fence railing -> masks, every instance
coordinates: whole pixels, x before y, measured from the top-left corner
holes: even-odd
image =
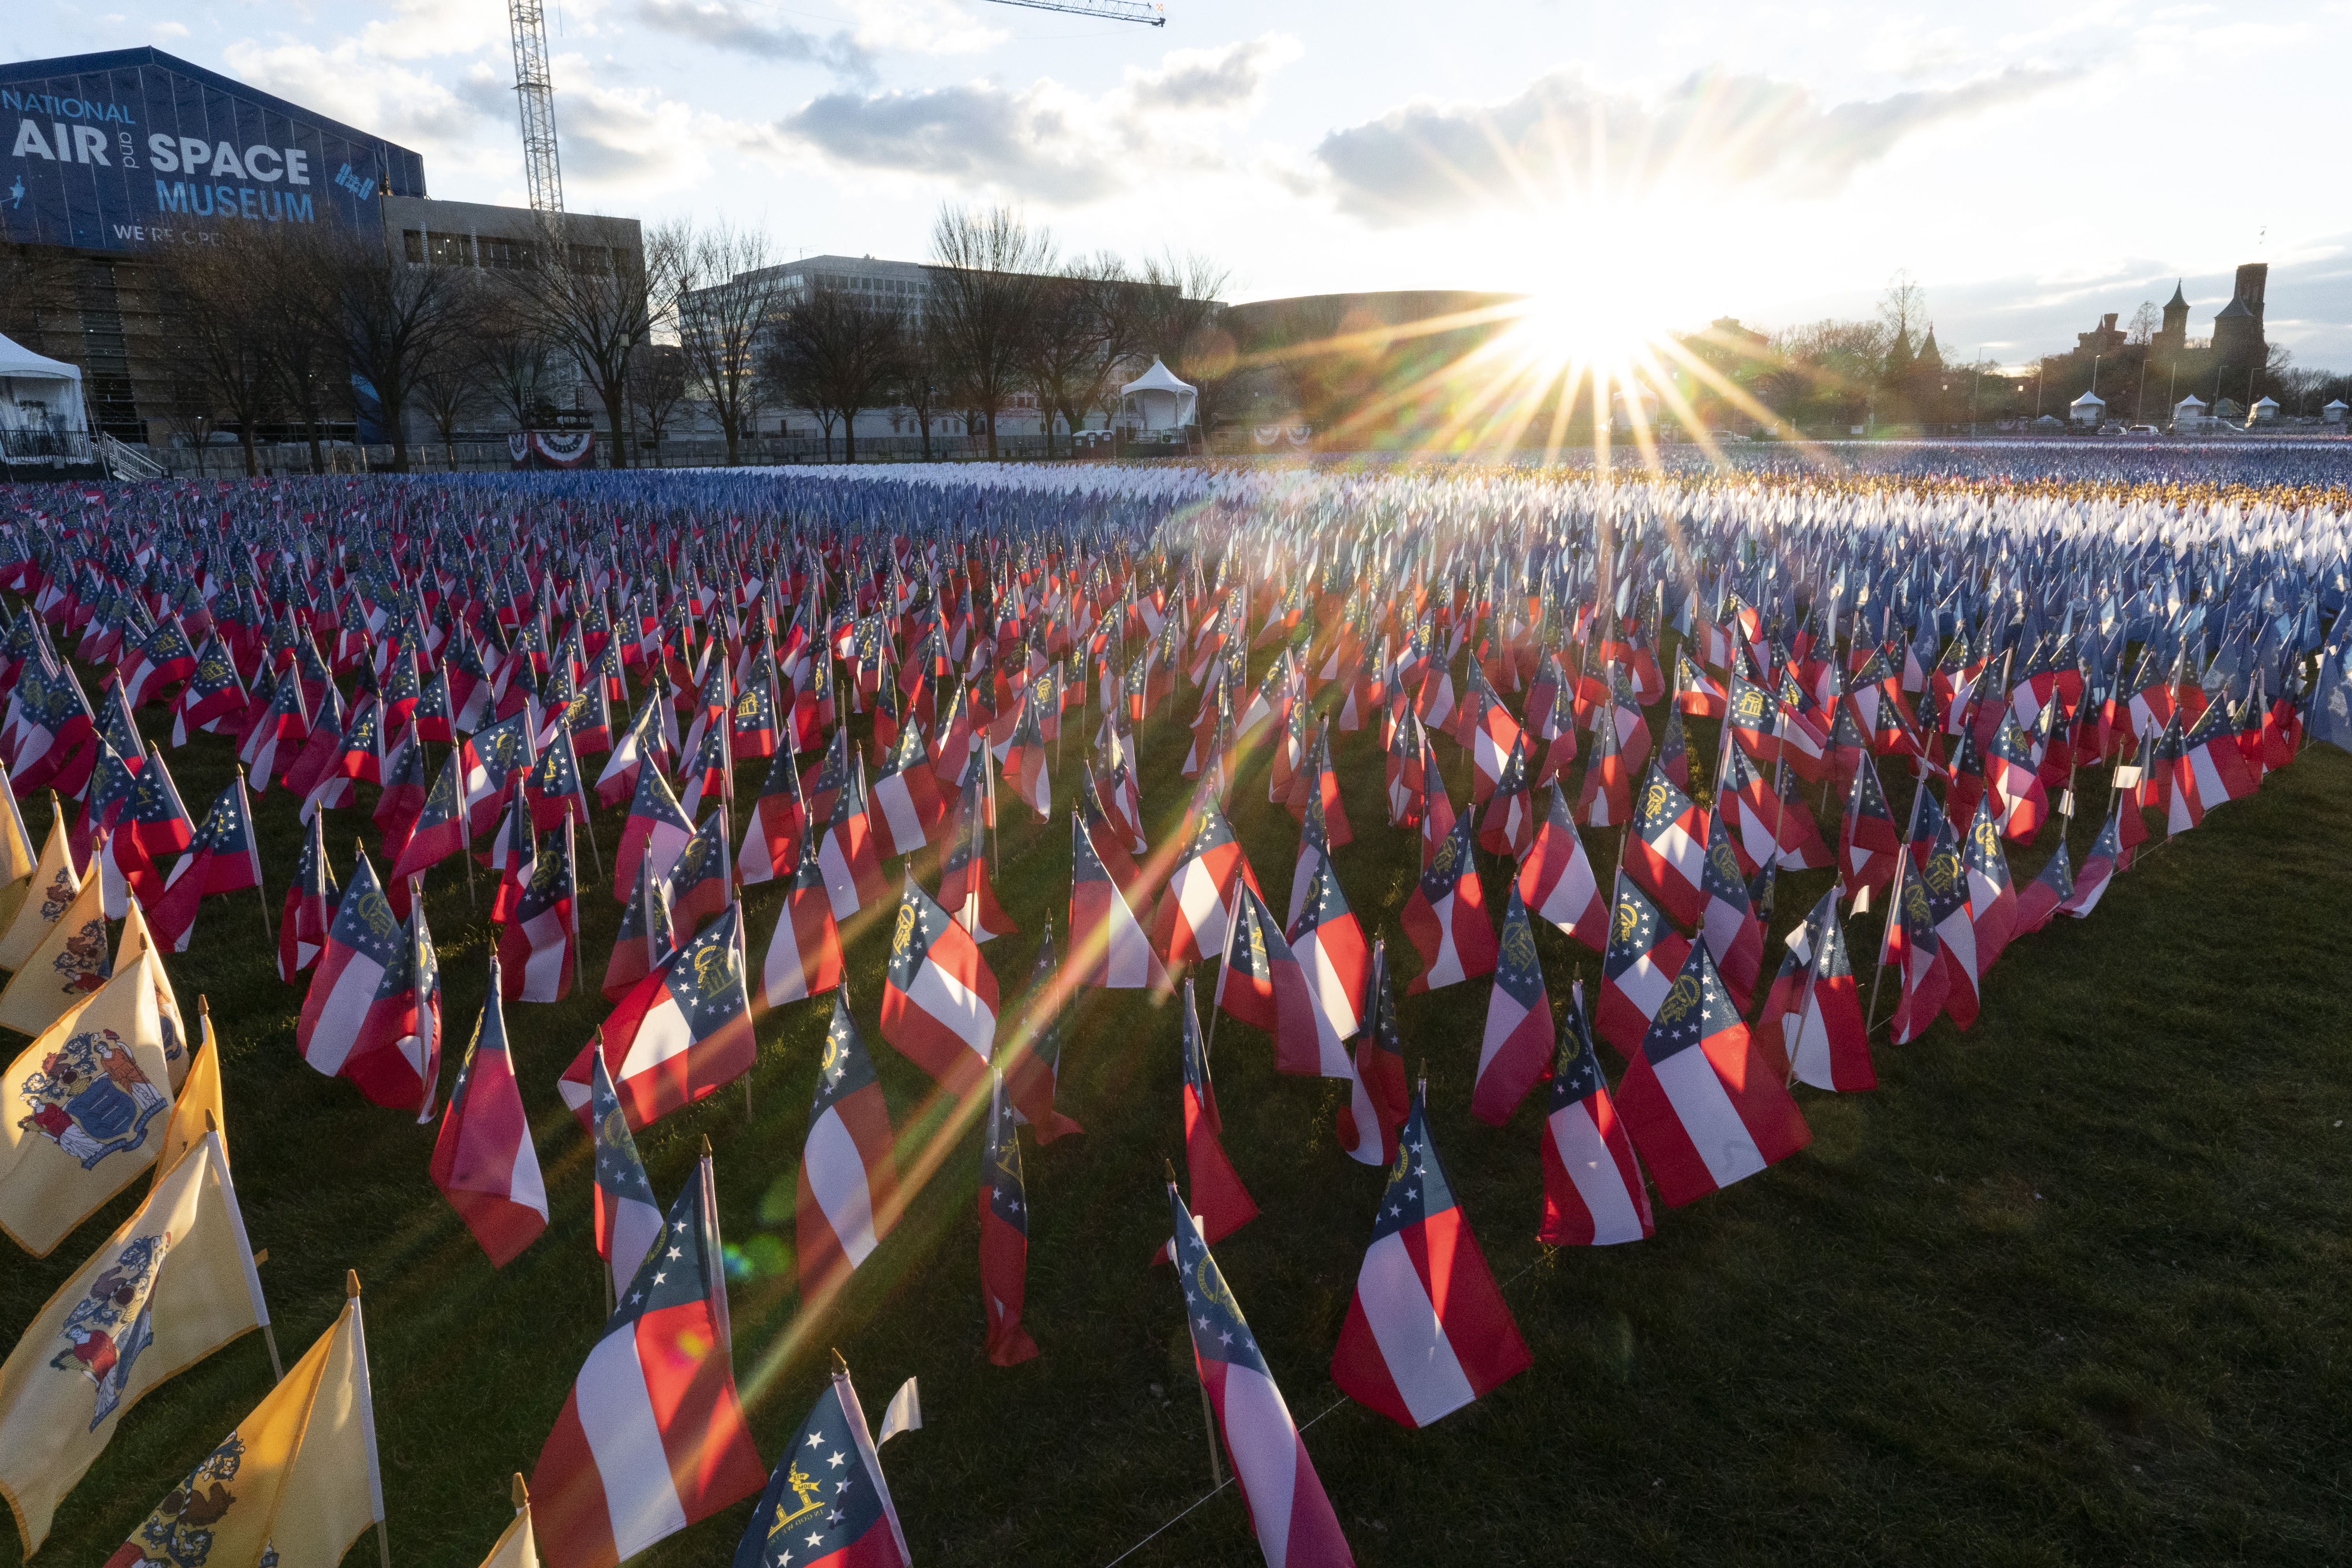
[[[987,455],[985,438],[933,434],[927,459],[919,435],[860,437],[856,445],[859,464],[984,460]],[[504,438],[493,441],[415,442],[406,453],[411,472],[502,472],[511,468],[510,451]],[[844,463],[846,446],[837,436],[829,447],[820,437],[752,437],[739,443],[736,461],[744,467]],[[215,442],[203,446],[152,449],[152,456],[175,477],[239,478],[245,474],[245,452],[239,444]],[[635,442],[628,453],[631,467],[645,469],[714,467],[728,461],[723,437],[667,439],[657,447]],[[317,472],[343,473],[383,471],[394,463],[393,448],[387,443],[356,447],[347,442],[324,442]],[[308,443],[257,443],[255,465],[265,474],[307,474],[315,470]],[[1047,456],[1045,438],[1033,435],[999,437],[999,457],[1031,460]],[[1073,456],[1068,436],[1056,435],[1050,454],[1057,459]],[[600,432],[597,463],[606,467],[609,456]]]
[[[45,458],[85,464],[92,458],[89,437],[85,432],[0,426],[0,458],[18,461]]]

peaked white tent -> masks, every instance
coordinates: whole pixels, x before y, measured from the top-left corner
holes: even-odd
[[[0,451],[10,457],[84,456],[87,428],[79,368],[33,353],[0,335]]]
[[[1120,389],[1124,405],[1139,418],[1144,431],[1177,430],[1196,423],[1197,388],[1173,375],[1156,356],[1148,371]]]
[[[0,336],[0,423],[9,426],[79,431],[86,428],[80,388],[81,373],[74,365],[34,353],[5,336]]]
[[[2096,425],[2105,416],[2106,404],[2094,393],[2086,392],[2069,405],[2069,416],[2077,425]]]

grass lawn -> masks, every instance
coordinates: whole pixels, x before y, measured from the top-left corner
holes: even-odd
[[[1651,1242],[1554,1252],[1538,1247],[1540,1089],[1499,1131],[1467,1115],[1487,983],[1400,1000],[1410,1067],[1427,1059],[1437,1143],[1536,1363],[1486,1400],[1417,1435],[1339,1398],[1327,1372],[1383,1177],[1341,1154],[1331,1126],[1344,1086],[1275,1075],[1265,1037],[1228,1023],[1214,1047],[1227,1148],[1263,1215],[1216,1248],[1362,1563],[2329,1563],[2352,1551],[2352,1300],[2343,1216],[2352,1206],[2352,757],[2322,746],[2115,883],[2095,913],[2016,944],[1989,979],[1979,1024],[1877,1052],[1880,1089],[1854,1097],[1796,1091],[1815,1137],[1800,1156],[1661,1221]],[[871,1415],[905,1376],[919,1375],[928,1426],[883,1456],[918,1563],[1105,1564],[1206,1491],[1209,1459],[1175,1281],[1146,1262],[1166,1229],[1161,1159],[1181,1153],[1177,1011],[1126,993],[1088,996],[1067,1021],[1060,1103],[1087,1132],[1024,1152],[1033,1216],[1026,1321],[1043,1355],[1013,1370],[985,1363],[974,1211],[979,1132],[962,1127],[902,1223],[821,1322],[798,1323],[789,1255],[794,1177],[829,1003],[803,1004],[763,1018],[750,1107],[732,1087],[639,1136],[656,1190],[667,1203],[711,1139],[725,1233],[753,1269],[731,1292],[737,1364],[763,1458],[772,1460],[819,1391],[828,1346],[847,1355]],[[425,1176],[433,1132],[303,1066],[292,1039],[302,992],[279,982],[253,895],[211,900],[173,975],[188,1015],[207,993],[222,1042],[235,1173],[288,1363],[332,1321],[347,1267],[363,1279],[394,1563],[472,1568],[507,1520],[509,1475],[529,1469],[604,1319],[585,1143],[554,1082],[608,1009],[596,994],[619,905],[583,863],[586,996],[506,1014],[555,1215],[547,1234],[496,1271]],[[233,1346],[151,1395],[61,1511],[41,1563],[96,1563],[267,1390],[269,1365],[257,1336]],[[1366,929],[1389,933],[1400,984],[1418,964],[1394,923],[1418,865],[1413,837],[1384,826],[1380,758],[1369,731],[1339,746],[1354,843],[1333,857]],[[986,947],[1010,1005],[1023,992],[1045,918],[1065,925],[1068,826],[1018,822],[1008,796],[997,890],[1023,933]],[[940,1127],[928,1078],[882,1043],[876,1019],[891,910],[868,911],[847,946],[855,1000],[909,1160]],[[431,878],[453,1069],[484,988],[490,937],[453,867]],[[1158,1565],[1257,1563],[1243,1504],[1231,1488],[1127,1561]],[[128,1194],[43,1259],[0,1258],[0,1332],[13,1337],[134,1201]],[[1294,823],[1265,802],[1263,764],[1235,783],[1230,812],[1279,912],[1296,847]],[[1148,814],[1172,827],[1184,804],[1183,731],[1160,721],[1142,737]],[[750,1517],[748,1501],[646,1553],[647,1564],[723,1563]],[[299,846],[289,796],[258,799],[272,922]],[[229,776],[226,743],[207,738],[168,757],[193,812]],[[1784,877],[1768,962],[1829,879]],[[1546,927],[1538,935],[1556,1003],[1590,953]],[[360,811],[330,817],[338,871],[378,835]],[[755,963],[782,896],[772,883],[748,899]],[[2076,858],[2095,837],[2105,783],[2086,787]],[[1873,916],[1849,931],[1858,969],[1876,952]],[[1449,742],[1440,752],[1458,805],[1467,764]],[[1614,863],[1613,832],[1587,832],[1597,866]],[[1080,752],[1053,775],[1066,813]],[[1693,756],[1712,757],[1712,724],[1692,725]],[[21,1543],[0,1527],[0,1566],[20,1562]],[[2048,838],[2013,858],[2022,886]],[[597,826],[609,858],[620,814]]]

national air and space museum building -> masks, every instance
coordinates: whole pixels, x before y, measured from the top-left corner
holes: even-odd
[[[51,289],[37,321],[8,313],[23,347],[79,366],[93,423],[122,441],[163,443],[166,432],[150,426],[166,402],[152,258],[172,247],[203,243],[230,226],[314,226],[384,247],[387,257],[410,265],[526,265],[543,232],[540,216],[527,209],[430,200],[420,153],[151,47],[0,65],[0,132],[9,153],[0,171],[0,243],[64,265],[70,287]],[[568,235],[643,256],[635,220],[577,216],[566,219]]]

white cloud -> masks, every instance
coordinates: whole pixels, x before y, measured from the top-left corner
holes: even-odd
[[[761,6],[738,0],[637,0],[635,16],[647,26],[719,49],[763,61],[820,65],[844,78],[870,84],[877,73],[873,52],[843,28],[825,37],[802,28]]]
[[[697,132],[709,129],[709,116],[698,119],[691,106],[641,87],[608,88],[596,85],[586,63],[575,57],[562,57],[557,62],[564,87],[557,111],[568,200],[574,184],[612,195],[689,188],[710,173],[705,137]]]
[[[267,46],[245,39],[229,45],[222,53],[231,73],[260,88],[418,152],[458,151],[484,124],[483,108],[424,73],[371,57],[356,37],[345,37],[328,48],[289,40]]]
[[[1200,171],[1228,166],[1218,133],[1257,112],[1269,75],[1299,55],[1297,42],[1278,34],[1211,48],[1172,51],[1151,69],[1130,69],[1119,86],[1093,97],[1045,78],[1015,89],[985,80],[921,89],[821,95],[777,121],[761,140],[775,153],[814,152],[839,168],[944,178],[1048,204],[1076,205],[1105,199],[1170,171]]]
[[[2015,66],[1950,88],[1909,90],[1881,99],[1825,104],[1802,85],[1760,76],[1695,73],[1651,100],[1610,90],[1566,70],[1541,77],[1513,99],[1488,104],[1411,103],[1370,122],[1333,132],[1317,148],[1343,210],[1381,225],[1414,223],[1483,208],[1553,199],[1565,190],[1640,191],[1675,183],[1707,189],[1762,188],[1785,197],[1835,194],[1855,171],[1884,157],[1906,137],[1928,127],[2037,95],[2072,79],[2074,72]]]
[[[967,0],[865,0],[856,9],[856,41],[869,50],[940,56],[984,53],[1009,40],[1010,35],[1002,27],[985,20]]]

